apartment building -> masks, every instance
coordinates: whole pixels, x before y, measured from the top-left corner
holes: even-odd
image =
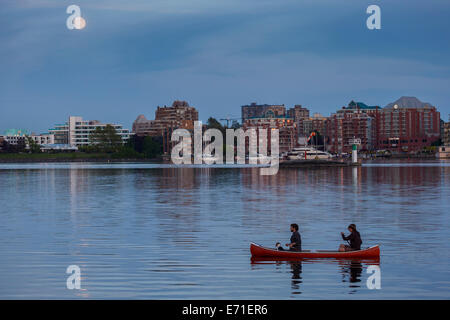
[[[55,144],[55,138],[54,134],[50,134],[46,133],[47,134],[42,134],[38,135],[32,134],[30,137],[36,144],[41,145],[46,145]]]
[[[314,113],[312,117],[305,118],[301,119],[297,122],[298,132],[300,136],[308,136],[311,132],[315,131],[322,135],[326,135],[326,128],[327,120],[328,118],[324,116],[319,113]]]
[[[369,151],[375,149],[376,139],[376,122],[374,118],[368,114],[359,110],[351,110],[344,112],[338,112],[330,116],[327,121],[327,129],[326,133],[327,139],[327,148],[330,152],[339,154],[351,152],[353,139],[358,137],[361,141],[360,150],[364,150]]]
[[[250,128],[261,129],[267,129],[268,139],[267,141],[271,141],[271,129],[279,129],[279,151],[280,153],[289,151],[296,146],[298,136],[296,126],[294,119],[288,117],[282,116],[274,117],[271,113],[267,116],[251,118],[247,119],[243,124],[243,129],[246,130]],[[270,150],[270,144],[268,149]]]
[[[143,115],[139,115],[133,123],[132,132],[138,136],[143,136],[162,137],[163,145],[163,153],[169,153],[174,145],[171,141],[171,135],[174,130],[180,128],[194,131],[194,121],[198,121],[198,112],[195,107],[190,106],[186,101],[176,100],[170,107],[166,106],[162,107],[158,106],[155,112],[155,120],[149,120]]]
[[[128,129],[124,129],[122,125],[110,123],[102,123],[97,120],[85,120],[81,117],[77,116],[70,116],[67,122],[63,124],[56,124],[53,128],[49,129],[49,134],[54,135],[54,144],[67,144],[71,146],[82,146],[91,144],[90,135],[95,129],[99,127],[103,128],[109,125],[113,127],[124,143],[129,139],[130,133]]]
[[[198,112],[195,107],[191,107],[186,101],[180,101],[178,100],[173,102],[172,106],[168,107],[166,106],[162,107],[158,106],[155,112],[155,120],[149,120],[143,115],[139,115],[133,123],[132,130],[133,133],[139,136],[162,136],[169,131],[172,131],[177,128],[182,128],[190,130],[193,130],[194,121],[198,121]]]
[[[442,139],[442,144],[446,146],[450,146],[450,120],[449,118],[449,122],[444,123],[443,128],[443,136],[441,137]]]
[[[378,127],[377,140],[377,149],[386,149],[395,152],[414,152],[432,144],[440,139],[440,114],[435,107],[428,103],[424,103],[414,97],[403,97],[386,106],[378,115],[377,123]]]
[[[284,105],[273,105],[265,104],[259,105],[255,102],[248,105],[241,106],[241,110],[242,124],[249,119],[254,118],[259,118],[278,117],[286,115],[286,109]]]

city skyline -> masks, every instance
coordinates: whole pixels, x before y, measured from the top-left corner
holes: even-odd
[[[204,123],[209,115],[218,118],[240,115],[240,106],[253,102],[291,105],[300,104],[313,111],[328,115],[353,100],[383,107],[401,96],[415,96],[436,106],[441,112],[443,120],[447,120],[450,82],[450,70],[447,58],[450,52],[450,46],[447,41],[450,30],[448,16],[450,5],[441,0],[427,2],[411,1],[406,4],[377,1],[382,11],[382,30],[368,30],[365,26],[367,2],[350,1],[343,5],[334,1],[296,2],[288,0],[275,4],[265,1],[196,1],[188,3],[177,1],[129,1],[126,6],[115,0],[77,1],[87,24],[84,30],[70,31],[65,26],[67,3],[49,0],[29,1],[6,1],[2,3],[1,23],[0,73],[0,130],[22,126],[37,132],[45,132],[50,125],[72,114],[113,123],[120,122],[129,128],[138,114],[152,115],[158,106],[168,105],[175,100],[185,100],[196,106]],[[432,4],[440,5],[440,10],[433,10]]]
[[[295,104],[291,106],[286,104],[280,104],[278,105],[253,102],[247,105],[242,105],[238,108],[240,109],[245,106],[258,105],[265,105],[268,107],[274,107],[272,106],[282,107],[286,117],[293,117],[288,111],[293,112],[294,108],[298,106],[307,110],[310,118],[312,119],[316,117],[323,118],[332,118],[335,114],[337,112],[346,108],[351,104],[365,104],[365,101],[357,100],[352,99],[346,104],[334,110],[330,111],[330,114],[326,115],[311,109],[306,106],[299,104]],[[397,102],[410,104],[415,102],[434,107],[440,113],[441,119],[445,122],[450,122],[450,113],[448,114],[441,112],[439,108],[432,103],[421,100],[414,96],[409,97],[403,96],[383,106],[375,105],[373,106],[382,109],[391,107]],[[146,117],[148,116],[150,122],[158,111],[158,110],[173,105],[172,103],[168,103],[162,106],[156,106],[153,112],[153,115],[142,113],[137,114],[132,122],[129,126],[120,119],[116,121],[104,121],[104,118],[100,117],[95,117],[90,120],[92,121],[99,121],[108,124],[120,123],[125,129],[129,129],[132,133],[135,121],[143,117],[147,121]],[[53,130],[53,124],[48,125],[47,129],[38,131],[22,126],[14,127],[10,126],[4,128],[0,127],[0,136],[10,130],[21,130],[30,134],[46,134]],[[198,120],[206,124],[209,117],[214,118],[224,125],[231,119],[220,118],[213,115],[208,115],[201,117],[201,113],[197,111],[198,113]],[[238,122],[242,125],[241,119],[243,115],[242,110],[239,110],[239,114],[236,114],[234,119],[230,120],[238,119]],[[190,103],[184,100],[175,99],[173,103]],[[74,117],[79,117],[83,118],[85,116],[77,114],[78,115],[69,115],[65,118]],[[54,122],[56,123],[60,123],[66,120],[61,120]],[[411,106],[401,106],[407,108],[411,108]],[[196,105],[194,109],[199,109]],[[448,119],[445,118],[446,115]]]

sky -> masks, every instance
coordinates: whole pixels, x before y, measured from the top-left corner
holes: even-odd
[[[288,107],[298,104],[328,116],[353,99],[371,105],[385,106],[403,96],[414,96],[437,107],[443,120],[447,121],[450,107],[450,1],[446,0],[369,0],[79,0],[0,0],[0,132],[9,128],[23,128],[38,133],[45,132],[55,124],[65,122],[70,115],[81,116],[85,119],[121,123],[128,129],[139,114],[153,120],[156,106],[171,105],[174,100],[184,100],[198,109],[200,119],[205,121],[211,116],[218,118],[240,118],[240,106],[251,103],[284,104]],[[83,30],[68,30],[66,7],[77,4],[87,24]],[[381,7],[381,30],[370,30],[366,27],[367,7],[373,3]]]

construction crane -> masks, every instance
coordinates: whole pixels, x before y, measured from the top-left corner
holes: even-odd
[[[226,117],[228,118],[222,118],[218,120],[225,121],[227,122],[227,126],[225,127],[230,128],[230,121],[239,120],[242,118],[231,118],[231,116]]]

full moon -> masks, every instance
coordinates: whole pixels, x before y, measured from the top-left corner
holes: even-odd
[[[77,17],[73,20],[73,24],[76,29],[80,30],[84,28],[85,28],[86,24],[86,22],[84,18],[81,17]]]

